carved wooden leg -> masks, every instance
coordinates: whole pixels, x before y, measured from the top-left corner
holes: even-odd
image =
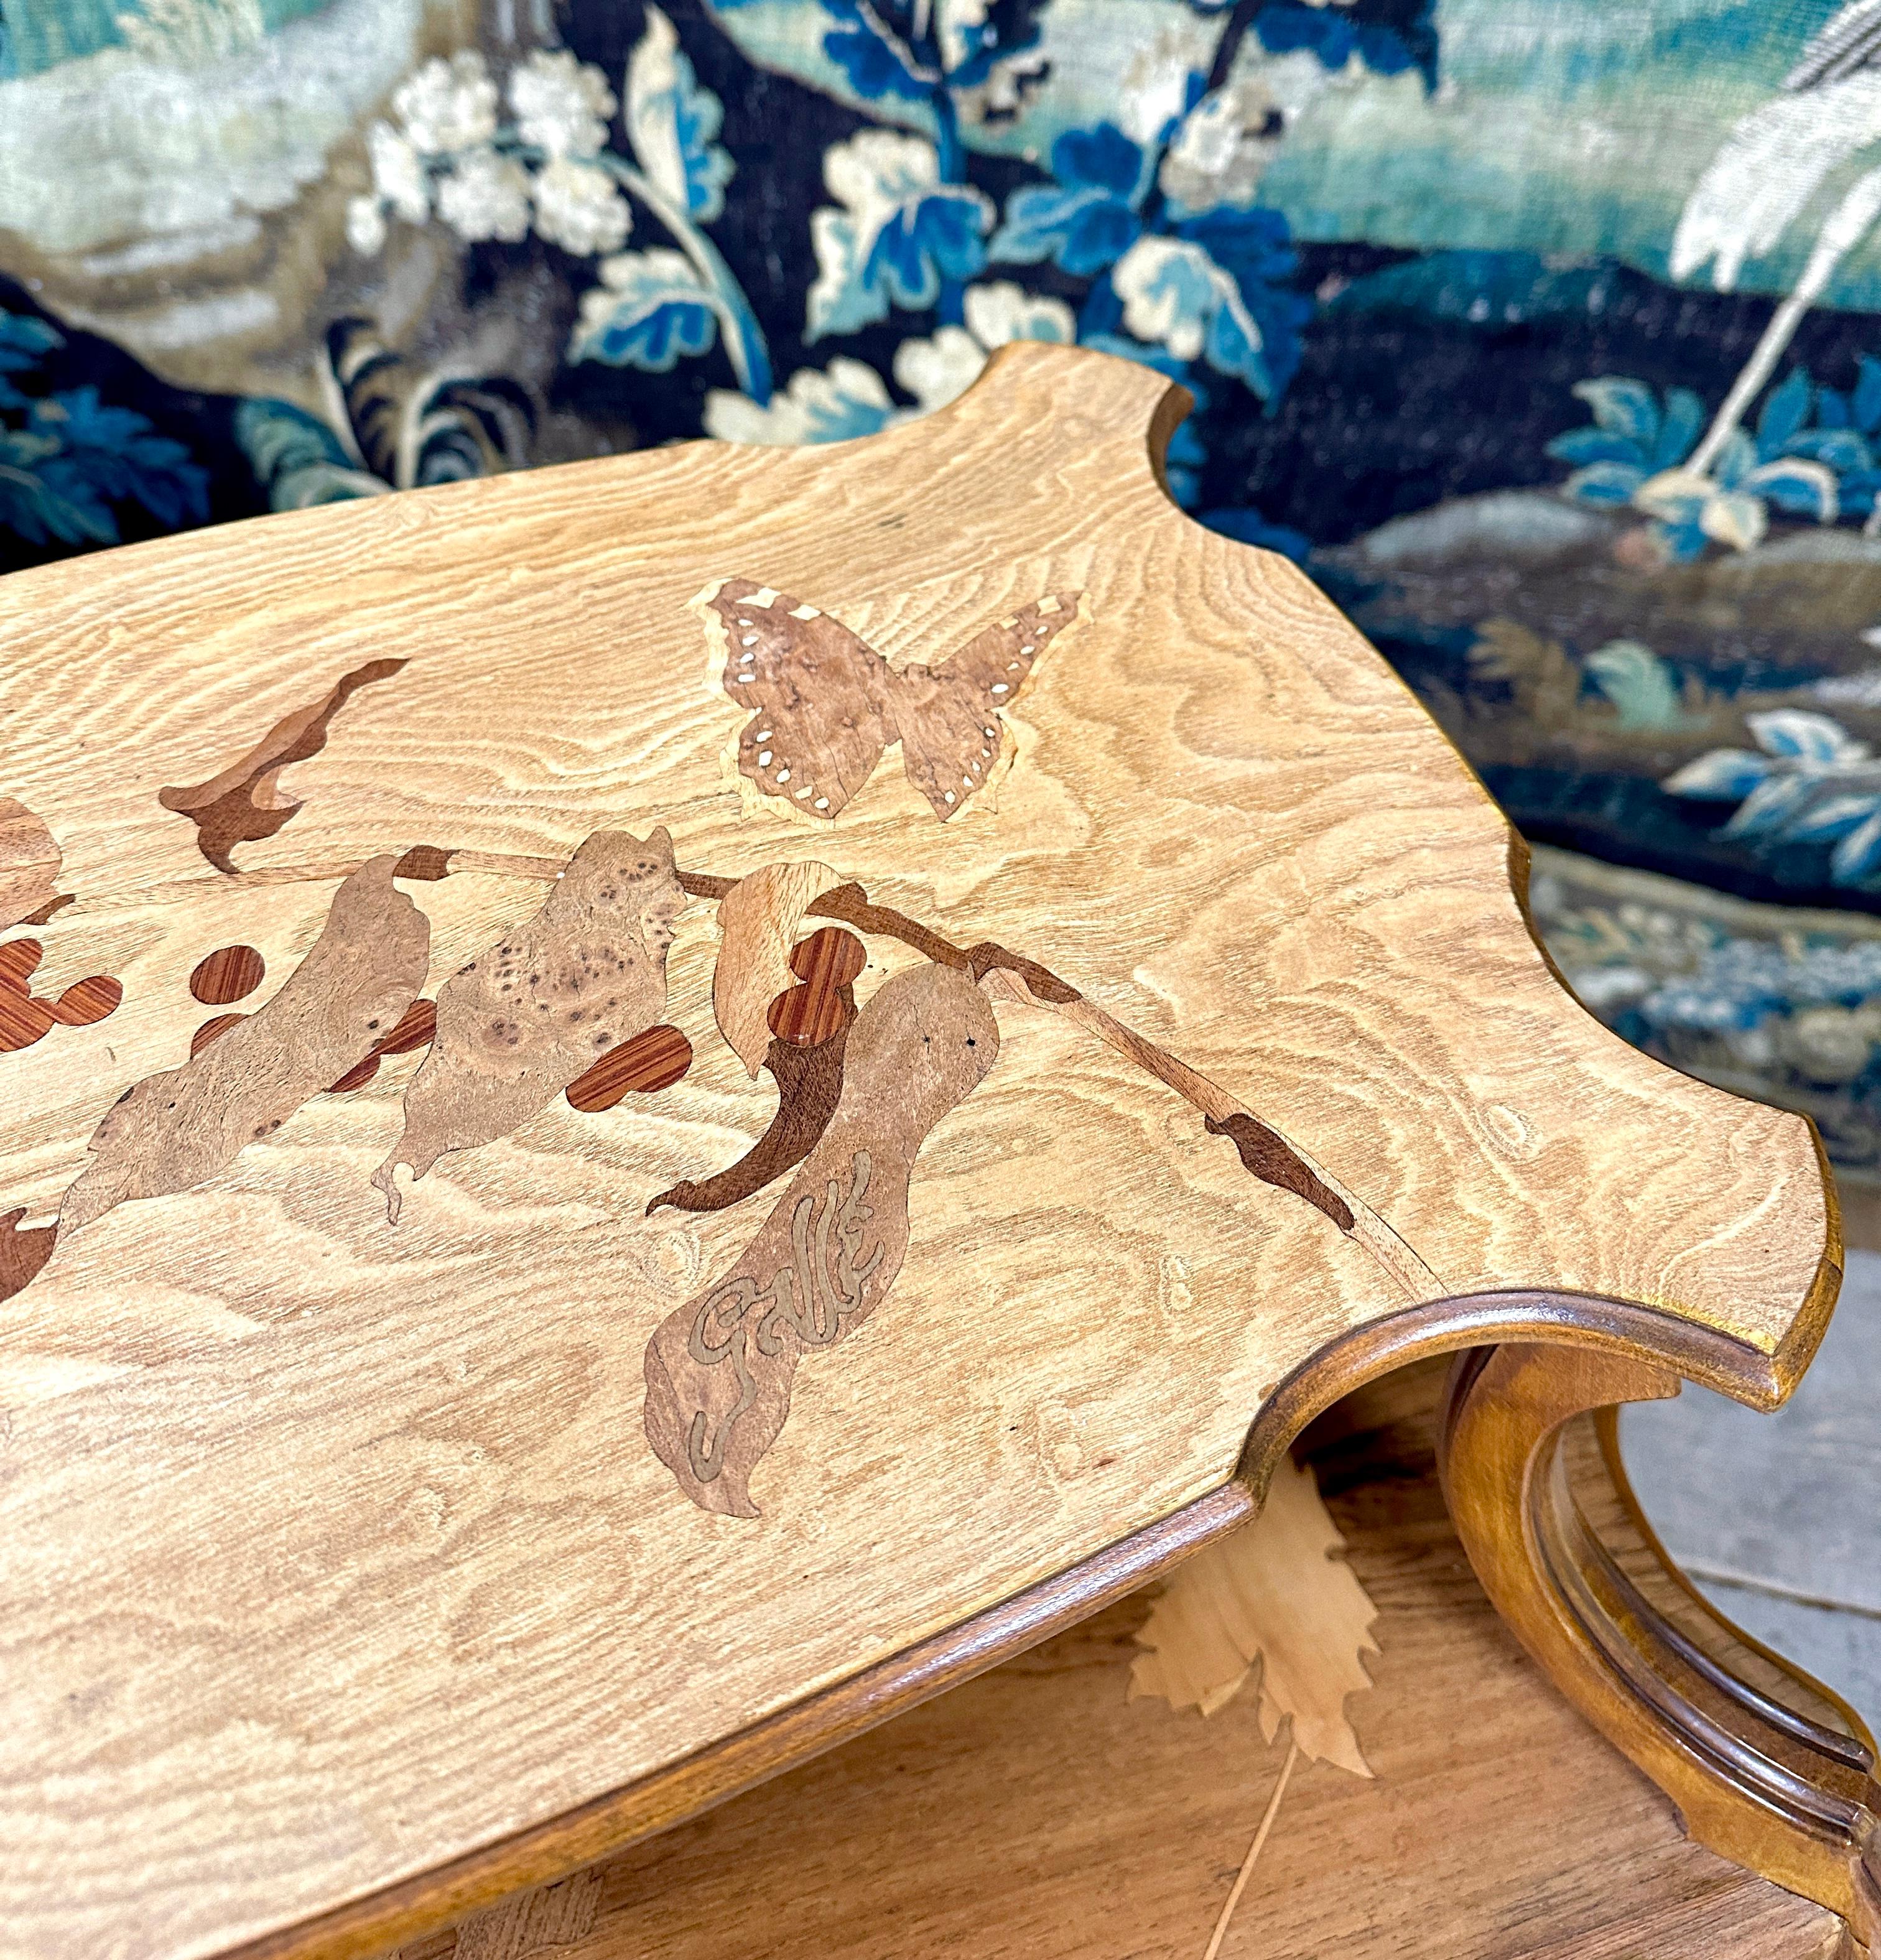
[[[1442,1478],[1455,1526],[1485,1589],[1523,1644],[1568,1698],[1679,1806],[1690,1836],[1723,1856],[1841,1914],[1860,1951],[1881,1949],[1881,1802],[1873,1737],[1839,1700],[1732,1628],[1678,1573],[1638,1510],[1618,1456],[1616,1405],[1677,1394],[1676,1376],[1639,1363],[1568,1347],[1520,1344],[1478,1349],[1461,1357],[1451,1376],[1443,1430]]]

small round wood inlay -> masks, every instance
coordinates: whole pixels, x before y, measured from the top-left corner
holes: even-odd
[[[189,987],[193,996],[206,1005],[227,1005],[253,992],[265,976],[266,963],[261,953],[248,945],[233,945],[217,949],[199,962],[189,976]]]

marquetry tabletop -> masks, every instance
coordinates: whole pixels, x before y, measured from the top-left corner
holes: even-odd
[[[1832,1195],[1809,1126],[1677,1075],[1604,1032],[1552,975],[1523,918],[1520,847],[1479,784],[1401,683],[1295,568],[1192,523],[1158,476],[1180,391],[1108,356],[1021,345],[942,414],[820,453],[696,444],[267,518],[19,574],[0,587],[0,1953],[50,1959],[371,1952],[652,1831],[1088,1612],[1252,1510],[1291,1437],[1345,1389],[1414,1354],[1518,1341],[1778,1400],[1820,1338],[1841,1258]],[[1460,1384],[1451,1480],[1466,1512],[1515,1444],[1471,1398]],[[1498,1560],[1493,1506],[1462,1529],[1480,1567]],[[1577,1376],[1584,1407],[1634,1391]]]

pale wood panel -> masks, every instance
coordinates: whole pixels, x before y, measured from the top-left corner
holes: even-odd
[[[1035,1652],[673,1834],[492,1911],[464,1930],[408,1944],[396,1960],[476,1960],[493,1948],[520,1960],[1118,1960],[1121,1955],[1198,1960],[1286,1756],[1287,1736],[1263,1740],[1253,1686],[1208,1720],[1125,1695],[1147,1598],[1140,1593]],[[1353,1567],[1379,1609],[1373,1688],[1348,1704],[1376,1780],[1322,1765],[1297,1765],[1222,1950],[1227,1960],[1830,1960],[1842,1944],[1838,1920],[1685,1841],[1673,1809],[1557,1697],[1493,1616],[1445,1516],[1431,1459],[1431,1414],[1442,1369],[1398,1375],[1342,1404],[1319,1431],[1315,1462]]]
[[[49,823],[78,902],[43,927],[43,987],[97,972],[125,982],[122,1010],[0,1058],[0,1201],[49,1214],[113,1098],[188,1051],[194,963],[226,943],[263,951],[266,999],[317,935],[341,866],[413,845],[563,858],[595,827],[670,828],[683,869],[728,875],[811,854],[963,943],[995,936],[1225,1086],[1383,1217],[1450,1293],[1522,1287],[1604,1293],[1662,1307],[1746,1344],[1743,1391],[1789,1373],[1819,1331],[1833,1234],[1806,1127],[1680,1077],[1627,1049],[1573,1006],[1544,970],[1509,887],[1503,821],[1403,688],[1290,566],[1198,530],[1162,498],[1143,441],[1163,384],[1142,371],[1056,349],[1020,348],[951,412],[843,451],[788,455],[702,446],[271,520],[21,575],[0,586],[1,785]],[[72,1240],[0,1313],[5,1764],[0,1774],[0,1952],[205,1954],[332,1907],[631,1781],[1076,1561],[1223,1481],[1263,1395],[1335,1335],[1407,1304],[1406,1292],[1310,1205],[1251,1179],[1184,1102],[1061,1016],[1001,997],[998,1065],[925,1145],[912,1189],[907,1263],[869,1325],[799,1373],[788,1425],[753,1478],[761,1521],[711,1516],[684,1500],[641,1433],[641,1353],[654,1326],[734,1261],[764,1214],[641,1217],[649,1195],[731,1160],[772,1108],[711,1030],[711,908],[682,920],[667,1009],[700,1058],[676,1089],[594,1117],[556,1102],[508,1138],[438,1164],[390,1227],[367,1179],[395,1143],[409,1058],[349,1096],[320,1097],[196,1190],[121,1207]],[[695,595],[724,576],[760,578],[833,613],[896,661],[934,659],[1046,593],[1081,590],[1085,619],[1010,711],[1018,755],[998,793],[942,826],[889,757],[833,826],[752,810],[721,774],[742,714],[709,679]],[[286,784],[306,807],[221,877],[156,792],[212,776],[367,660],[411,660],[350,701]],[[408,889],[434,922],[428,991],[543,898],[530,878],[457,873]],[[858,998],[914,955],[877,937]]]

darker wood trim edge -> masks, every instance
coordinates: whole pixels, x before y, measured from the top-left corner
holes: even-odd
[[[310,1919],[224,1951],[220,1960],[368,1960],[523,1888],[548,1882],[678,1825],[996,1666],[1096,1612],[1256,1514],[1279,1457],[1318,1415],[1364,1384],[1419,1359],[1510,1340],[1546,1340],[1638,1358],[1643,1350],[1694,1380],[1765,1407],[1782,1401],[1789,1386],[1776,1359],[1668,1312],[1592,1295],[1512,1290],[1461,1296],[1408,1307],[1352,1330],[1317,1351],[1281,1382],[1256,1415],[1235,1473],[1223,1486],[1061,1572],[685,1758],[508,1837]]]

